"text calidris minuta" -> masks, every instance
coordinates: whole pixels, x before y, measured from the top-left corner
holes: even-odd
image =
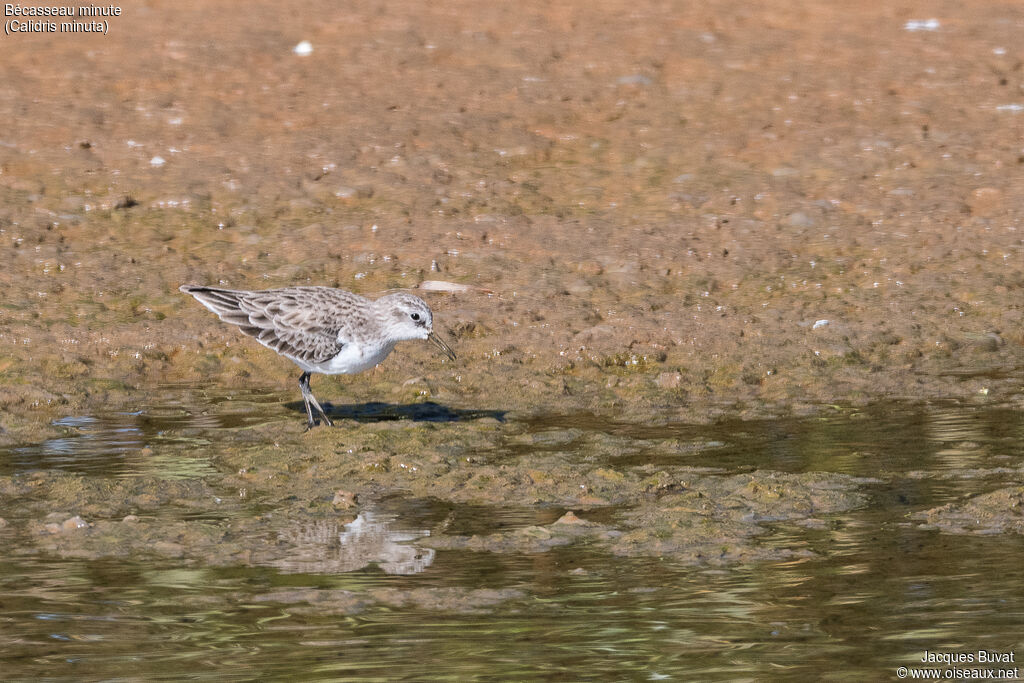
[[[428,339],[452,360],[456,358],[454,351],[432,331],[432,312],[421,298],[405,293],[392,293],[374,300],[340,289],[315,286],[306,286],[257,291],[232,290],[205,286],[183,285],[180,290],[191,295],[226,322],[238,326],[241,331],[294,362],[303,370],[299,382],[308,418],[308,429],[315,426],[314,407],[328,426],[332,423],[312,393],[309,384],[311,373],[334,374],[353,374],[374,367],[385,359],[399,341]]]

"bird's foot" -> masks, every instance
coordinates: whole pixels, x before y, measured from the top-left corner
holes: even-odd
[[[324,414],[321,421],[315,421],[311,420],[307,423],[306,427],[303,431],[303,433],[307,433],[317,426],[321,424],[325,424],[326,426],[333,427],[334,425],[332,421]]]

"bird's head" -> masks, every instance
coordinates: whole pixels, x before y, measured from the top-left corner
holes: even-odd
[[[387,295],[377,300],[376,305],[383,312],[390,336],[398,340],[406,340],[425,339],[430,341],[453,361],[456,357],[451,348],[433,332],[433,322],[432,313],[426,302],[417,296],[401,292]]]

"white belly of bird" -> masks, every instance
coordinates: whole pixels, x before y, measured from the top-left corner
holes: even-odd
[[[372,345],[365,345],[350,343],[345,345],[340,353],[325,362],[304,368],[310,371],[325,374],[355,374],[374,367],[384,360],[394,348],[394,344]]]

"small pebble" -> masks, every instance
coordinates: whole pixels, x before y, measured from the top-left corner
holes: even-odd
[[[81,518],[81,517],[77,515],[70,518],[63,522],[60,529],[65,532],[73,531],[91,526],[88,522]]]
[[[791,214],[787,217],[787,224],[793,227],[813,227],[815,223],[814,219],[806,213],[802,211],[798,211]]]
[[[341,490],[337,490],[332,501],[333,506],[343,509],[349,509],[353,507],[357,504],[357,495],[351,492]]]
[[[444,281],[428,280],[420,283],[417,288],[428,291],[456,292],[464,292],[471,291],[479,288],[464,284]]]
[[[984,217],[992,217],[1004,210],[1004,203],[1003,194],[999,189],[991,187],[982,187],[973,191],[967,203],[972,215]]]
[[[939,20],[934,18],[930,18],[925,20],[909,20],[904,25],[904,29],[911,32],[918,31],[938,31],[941,25]]]
[[[554,523],[557,524],[570,524],[572,525],[587,524],[587,522],[579,517],[572,511],[568,511]]]

